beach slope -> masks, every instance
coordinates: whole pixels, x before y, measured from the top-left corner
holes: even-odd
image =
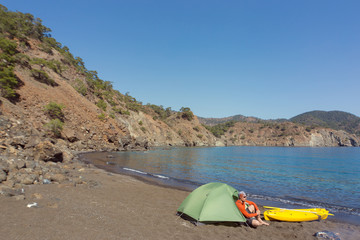
[[[116,174],[112,174],[90,166],[79,169],[73,169],[75,175],[83,180],[84,184],[53,184],[31,185],[25,188],[25,198],[0,196],[1,209],[0,220],[0,236],[7,236],[6,239],[119,239],[237,239],[316,239],[313,235],[317,232],[326,230],[338,233],[341,239],[357,239],[360,235],[360,226],[336,222],[330,220],[298,223],[278,222],[270,222],[270,226],[262,226],[256,229],[244,226],[208,225],[196,226],[176,215],[176,209],[190,192],[181,190],[163,187],[143,182],[132,177]],[[37,206],[30,207],[26,206],[35,202]]]

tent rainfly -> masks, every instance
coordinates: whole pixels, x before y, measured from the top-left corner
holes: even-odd
[[[235,202],[238,198],[238,192],[235,188],[223,183],[213,182],[201,186],[196,189],[190,193],[177,210],[181,214],[185,214],[189,216],[199,222],[245,222],[246,220],[242,213],[238,209]]]

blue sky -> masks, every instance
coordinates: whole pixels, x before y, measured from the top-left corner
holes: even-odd
[[[267,119],[289,118],[308,111],[317,110],[340,110],[360,116],[360,1],[336,0],[224,0],[134,0],[122,1],[64,0],[60,1],[38,0],[2,0],[1,4],[10,10],[30,13],[43,20],[43,24],[52,30],[51,34],[59,42],[69,47],[74,56],[82,57],[88,70],[96,70],[101,79],[112,82],[114,88],[122,93],[128,92],[139,101],[170,107],[174,110],[178,110],[182,107],[190,107],[196,115],[204,117],[225,117],[239,114]]]

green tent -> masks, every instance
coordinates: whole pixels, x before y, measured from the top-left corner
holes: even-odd
[[[203,185],[199,187],[189,194],[187,198],[185,199],[177,210],[179,213],[187,215],[199,222],[245,222],[246,220],[242,213],[238,209],[235,202],[238,198],[238,191],[232,187],[228,185],[223,183],[214,182]]]

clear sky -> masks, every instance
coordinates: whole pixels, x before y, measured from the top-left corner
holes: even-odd
[[[82,57],[88,70],[96,70],[101,79],[112,82],[114,88],[124,94],[128,92],[139,101],[170,107],[174,110],[178,110],[182,107],[190,107],[194,114],[203,117],[225,117],[239,114],[267,119],[289,118],[308,111],[317,110],[340,110],[360,116],[360,0],[167,0],[104,0],[100,1],[88,0],[63,0],[59,1],[43,0],[1,0],[0,4],[12,11],[30,13],[43,20],[43,24],[52,30],[51,34],[59,42],[69,47],[74,56]]]

